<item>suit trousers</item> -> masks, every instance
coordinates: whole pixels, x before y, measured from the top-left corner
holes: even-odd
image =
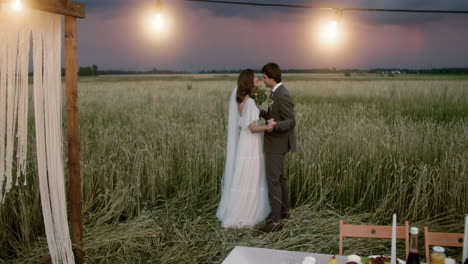
[[[273,222],[279,222],[282,214],[288,214],[289,209],[288,186],[288,182],[285,176],[284,171],[284,162],[286,153],[265,153],[266,174],[268,186],[268,194],[271,207],[271,215],[270,220]]]

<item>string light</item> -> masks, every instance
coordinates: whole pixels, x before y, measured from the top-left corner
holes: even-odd
[[[183,0],[190,2],[202,2],[218,4],[244,5],[252,6],[273,7],[291,8],[308,9],[313,9],[332,10],[337,9],[332,7],[315,6],[297,5],[286,4],[266,3],[261,3],[245,2],[233,1],[211,0]],[[387,9],[365,8],[343,8],[340,10],[347,11],[359,11],[382,12],[391,12],[414,13],[437,13],[460,14],[468,14],[468,10],[428,10],[406,9]]]

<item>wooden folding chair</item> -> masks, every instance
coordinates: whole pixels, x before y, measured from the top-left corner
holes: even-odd
[[[463,241],[464,233],[449,233],[433,232],[429,232],[427,226],[424,226],[425,246],[425,250],[426,264],[430,264],[430,245],[436,246],[451,247],[463,247]]]
[[[347,237],[354,238],[367,238],[388,239],[392,239],[392,226],[361,225],[344,224],[343,220],[340,220],[340,226],[339,249],[339,254],[343,256],[343,238]],[[409,222],[405,220],[405,226],[396,226],[396,239],[405,239],[406,257],[409,253]]]

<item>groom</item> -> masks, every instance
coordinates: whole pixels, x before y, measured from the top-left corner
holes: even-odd
[[[280,67],[275,63],[267,63],[262,69],[263,81],[266,87],[272,89],[269,102],[268,111],[261,110],[260,116],[268,121],[269,125],[274,127],[271,132],[265,132],[264,137],[264,146],[266,169],[266,174],[268,185],[268,195],[272,210],[270,220],[263,226],[258,229],[263,232],[273,232],[281,229],[282,227],[280,220],[289,218],[288,181],[283,170],[286,153],[290,151],[296,151],[296,142],[294,129],[295,125],[294,104],[293,100],[289,92],[282,84],[281,73]]]

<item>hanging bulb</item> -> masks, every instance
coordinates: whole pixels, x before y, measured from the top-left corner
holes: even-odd
[[[160,31],[161,30],[165,27],[165,23],[164,18],[162,14],[162,4],[160,0],[157,0],[156,2],[155,9],[155,13],[153,14],[151,22],[153,29]]]
[[[328,43],[335,43],[338,37],[338,22],[334,20],[332,21],[331,21],[326,25],[324,27],[322,31],[322,37],[324,41]]]
[[[153,15],[151,23],[152,23],[152,27],[157,30],[159,30],[163,29],[165,24],[164,21],[163,17],[161,13],[157,13]]]
[[[170,8],[163,8],[162,0],[152,0],[152,8],[148,8],[144,20],[145,27],[148,35],[151,39],[159,41],[167,40],[171,33],[171,17]]]
[[[11,3],[11,7],[14,11],[19,12],[23,9],[23,4],[22,6],[21,0],[13,0]]]
[[[335,12],[333,19],[324,26],[321,33],[323,41],[328,44],[334,44],[339,41],[340,33],[340,25],[342,13],[342,9],[337,9]]]

